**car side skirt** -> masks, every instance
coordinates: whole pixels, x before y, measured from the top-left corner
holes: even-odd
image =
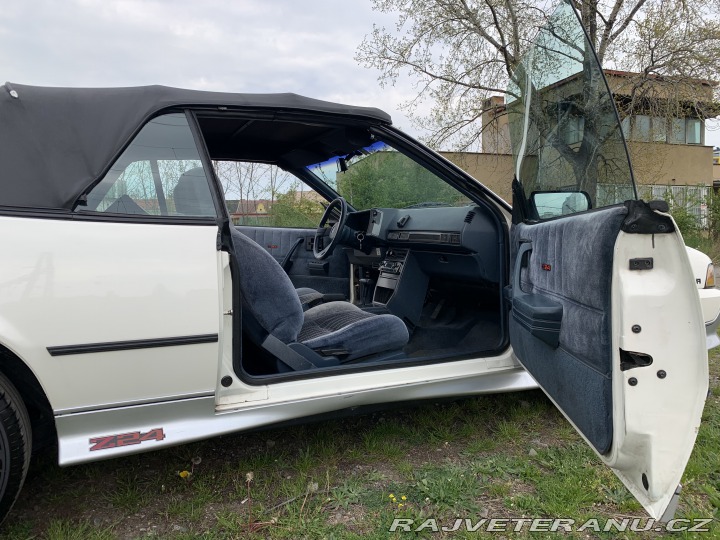
[[[356,392],[342,393],[298,401],[290,401],[279,404],[253,404],[236,410],[217,412],[214,396],[192,398],[95,411],[81,412],[56,416],[56,423],[59,445],[59,464],[64,466],[159,449],[226,434],[253,429],[301,418],[373,404],[411,401],[434,398],[528,390],[537,388],[535,381],[521,368],[514,367],[468,377],[456,378]]]

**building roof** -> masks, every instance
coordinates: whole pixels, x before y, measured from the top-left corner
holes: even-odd
[[[391,117],[377,108],[351,106],[313,99],[289,93],[279,94],[244,94],[201,91],[158,86],[115,88],[54,88],[5,83],[0,89],[0,163],[3,167],[0,185],[0,206],[41,208],[71,210],[78,197],[98,181],[139,129],[152,117],[165,110],[185,106],[298,112],[305,111],[391,124]]]
[[[266,199],[260,199],[256,200],[227,200],[226,205],[230,213],[234,215],[264,215],[269,213],[273,203],[273,201]]]
[[[650,79],[662,81],[663,80],[673,80],[673,77],[656,74],[643,74],[636,72],[624,71],[620,70],[602,69],[606,76],[614,76],[628,78],[634,78],[640,76]],[[683,77],[683,80],[691,84],[697,84],[705,86],[716,87],[720,83],[707,79],[695,78],[687,77]]]

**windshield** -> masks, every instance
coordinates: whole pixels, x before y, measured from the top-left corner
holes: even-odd
[[[636,197],[630,164],[614,102],[595,54],[571,5],[563,2],[556,10],[536,38],[533,46],[515,70],[508,87],[506,99],[516,176],[523,186],[526,208],[533,209],[533,193],[556,192],[581,192],[588,197],[590,207],[613,205]]]
[[[373,208],[395,208],[453,206],[464,206],[470,204],[470,200],[439,177],[421,165],[384,142],[378,141],[345,157],[334,157],[324,162],[308,166],[308,170],[342,196],[353,207],[358,210]]]

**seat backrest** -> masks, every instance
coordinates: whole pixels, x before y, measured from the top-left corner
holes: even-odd
[[[290,279],[277,261],[261,246],[231,226],[231,234],[238,270],[237,279],[243,301],[243,307],[249,311],[265,331],[285,343],[295,342],[303,325],[304,315],[300,300]]]
[[[206,175],[202,167],[197,167],[186,171],[180,176],[172,194],[175,205],[175,209],[178,214],[189,216],[215,216],[216,214]]]

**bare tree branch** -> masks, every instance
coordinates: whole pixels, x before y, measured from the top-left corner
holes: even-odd
[[[531,44],[536,29],[545,23],[549,15],[541,10],[536,0],[373,0],[374,10],[396,14],[398,22],[394,30],[376,27],[360,44],[356,58],[362,65],[379,70],[379,80],[382,85],[393,84],[402,76],[410,75],[417,87],[416,95],[401,105],[413,122],[428,133],[426,140],[436,146],[463,147],[476,143],[482,130],[481,120],[485,102],[490,95],[503,94],[513,72]],[[720,71],[720,1],[686,0],[571,0],[572,5],[577,9],[602,61],[614,69],[639,73],[646,79],[659,76],[674,80],[677,88],[681,80],[691,78],[714,79]],[[638,96],[637,103],[645,99]]]

